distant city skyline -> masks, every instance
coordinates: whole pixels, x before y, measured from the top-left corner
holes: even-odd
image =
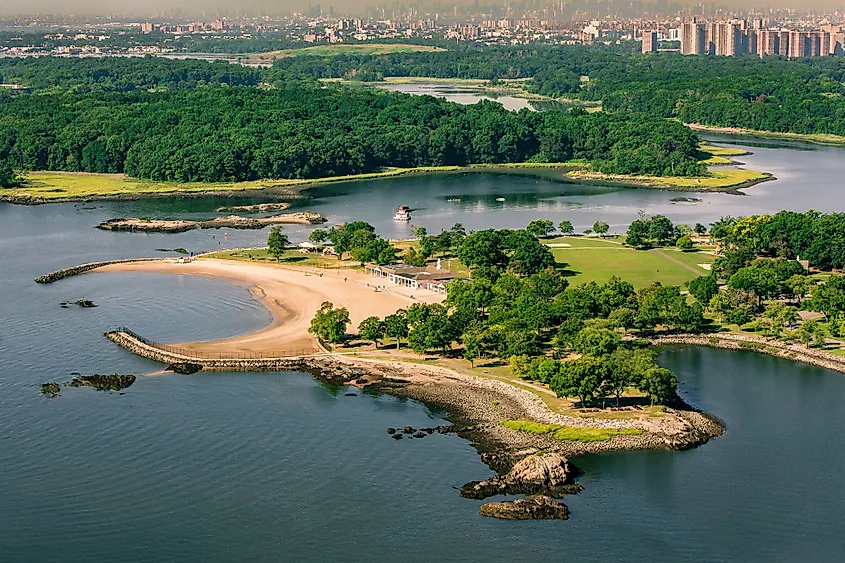
[[[321,2],[298,0],[239,0],[233,3],[222,0],[126,0],[117,5],[111,0],[3,0],[0,10],[0,17],[35,15],[122,16],[150,17],[156,15],[174,15],[179,12],[186,16],[212,16],[216,14],[247,13],[254,15],[280,15],[298,11],[305,12],[312,6]],[[509,6],[522,10],[537,10],[549,6],[561,6],[571,9],[585,10],[598,3],[587,0],[500,0],[420,0],[404,2],[371,0],[324,0],[321,5],[325,13],[332,7],[336,13],[363,13],[369,8],[384,7],[391,11],[403,7],[407,10],[414,8],[447,12],[455,6]],[[708,10],[714,5],[739,10],[793,9],[797,11],[843,11],[843,0],[810,0],[804,3],[793,0],[750,0],[710,2],[686,2],[674,0],[654,0],[641,3],[643,12],[653,12],[656,6],[661,13],[671,13],[673,8],[701,6]],[[615,2],[601,2],[607,11],[613,11]],[[620,1],[617,7],[632,10],[633,6]]]

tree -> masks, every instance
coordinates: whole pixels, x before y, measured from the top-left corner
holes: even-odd
[[[379,344],[379,339],[383,338],[385,334],[385,326],[383,321],[377,316],[371,316],[366,318],[359,324],[358,329],[359,336],[363,339],[373,342],[377,349]]]
[[[822,312],[828,320],[845,310],[845,275],[832,275],[826,282],[817,286],[813,289],[812,296],[809,302],[809,310]]]
[[[481,267],[506,266],[508,261],[504,251],[504,242],[502,233],[493,229],[473,232],[463,240],[458,250],[458,257],[469,268]]]
[[[665,245],[673,239],[674,227],[670,220],[666,217],[662,215],[655,215],[648,220],[648,238],[654,241],[659,245]]]
[[[707,230],[705,226],[700,223],[696,223],[694,227],[693,228],[693,233],[694,231],[697,235],[702,236],[706,234]]]
[[[405,252],[403,259],[404,263],[411,266],[421,267],[425,266],[427,262],[427,258],[425,254],[421,252],[417,252],[415,248],[409,247]]]
[[[575,232],[574,226],[570,220],[564,220],[559,223],[558,228],[560,232],[564,235],[570,236],[574,234]]]
[[[602,236],[608,232],[609,226],[607,222],[603,221],[596,221],[593,226],[593,231],[597,234]]]
[[[633,350],[624,348],[619,348],[610,355],[610,369],[605,384],[606,390],[615,395],[617,406],[620,402],[621,396],[628,387],[638,386],[648,370],[656,366],[653,352],[646,349]]]
[[[396,340],[396,345],[397,351],[400,347],[400,340],[408,336],[408,323],[407,312],[404,310],[399,310],[394,314],[386,316],[384,320],[384,327],[385,335]]]
[[[324,301],[311,322],[308,332],[314,335],[324,342],[337,343],[342,341],[346,332],[346,328],[350,321],[349,313],[347,309],[343,307],[337,308],[329,301]]]
[[[482,340],[481,333],[475,329],[462,333],[461,340],[463,347],[463,357],[470,362],[471,365],[474,369],[474,361],[482,354]]]
[[[268,238],[268,253],[279,261],[289,243],[288,237],[283,232],[281,226],[273,226],[270,231]]]
[[[609,372],[609,364],[604,360],[589,355],[585,355],[577,359],[564,362],[560,365],[559,373],[555,375],[550,384],[550,389],[560,397],[578,397],[582,407],[585,407],[600,389]]]
[[[617,333],[611,330],[602,328],[586,327],[576,335],[573,346],[576,351],[582,354],[595,356],[598,357],[608,355],[617,349],[621,344],[621,339]]]
[[[449,318],[447,309],[442,304],[431,304],[415,303],[408,309],[408,320],[410,328],[407,337],[411,348],[418,354],[423,354],[429,350],[438,350],[447,351],[450,347],[455,338],[453,326]]]
[[[455,223],[450,230],[451,240],[451,244],[459,246],[467,235],[466,229],[464,227],[461,223]]]
[[[718,292],[718,284],[714,275],[711,273],[710,275],[697,277],[687,283],[690,294],[694,296],[698,302],[706,306]]]
[[[525,229],[528,232],[537,237],[544,237],[554,231],[554,225],[551,220],[541,219],[537,219],[529,222]]]
[[[626,244],[633,247],[641,247],[646,245],[648,240],[648,223],[640,218],[632,222],[628,229],[626,239]]]
[[[518,274],[535,274],[555,265],[555,259],[550,249],[524,230],[516,230],[505,234],[503,238],[504,246],[507,252],[508,269]]]
[[[646,393],[650,399],[651,405],[657,404],[664,404],[676,396],[677,378],[673,372],[665,368],[659,367],[653,367],[646,371],[638,387],[640,391]]]
[[[309,235],[308,240],[315,244],[320,244],[324,243],[329,240],[329,233],[324,229],[314,229]]]
[[[708,308],[716,314],[721,321],[733,324],[742,325],[750,321],[759,308],[759,298],[752,292],[748,292],[744,290],[732,288],[727,288],[726,290],[718,292],[710,301]]]
[[[676,242],[676,247],[683,251],[689,251],[694,249],[694,244],[692,240],[689,236],[681,236]]]
[[[0,157],[0,188],[7,188],[14,187],[19,181],[19,179],[15,173],[10,160]]]

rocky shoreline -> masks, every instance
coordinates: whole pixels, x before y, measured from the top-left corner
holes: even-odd
[[[243,229],[261,229],[270,225],[293,224],[315,225],[324,223],[327,221],[320,213],[302,212],[282,214],[261,218],[243,217],[236,215],[215,218],[202,221],[149,219],[133,218],[117,218],[106,221],[97,225],[98,229],[110,231],[133,232],[180,233],[198,229],[216,229],[220,228]]]
[[[650,341],[656,345],[685,345],[706,346],[726,349],[755,351],[791,361],[797,361],[813,365],[834,371],[845,373],[845,356],[838,356],[824,351],[804,347],[797,344],[788,344],[776,340],[740,334],[707,333],[703,334],[688,334],[659,336]]]

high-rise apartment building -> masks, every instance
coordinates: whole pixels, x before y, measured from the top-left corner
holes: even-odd
[[[658,35],[656,31],[645,31],[642,35],[642,53],[653,53],[657,52],[658,48]]]
[[[791,58],[802,58],[808,56],[808,34],[800,31],[792,31],[790,34],[788,56]]]
[[[684,55],[700,55],[705,54],[705,47],[704,43],[705,37],[703,26],[694,21],[692,22],[683,22],[681,29],[681,53]]]
[[[715,43],[715,54],[718,56],[737,56],[742,54],[741,49],[741,39],[739,26],[732,23],[717,23]]]
[[[762,57],[769,55],[776,55],[778,52],[778,46],[779,36],[778,32],[769,30],[763,30],[759,32],[757,53]]]
[[[782,30],[778,32],[779,36],[778,49],[777,54],[786,57],[790,56],[790,44],[791,32]]]

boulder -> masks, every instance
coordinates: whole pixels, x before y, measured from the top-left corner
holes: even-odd
[[[203,366],[200,364],[188,362],[176,362],[168,365],[166,369],[175,373],[180,374],[188,375],[193,374],[202,370]]]
[[[503,502],[495,502],[482,505],[479,512],[483,516],[514,520],[545,519],[557,519],[564,520],[568,519],[569,513],[568,508],[565,504],[558,502],[547,496],[538,496],[530,498]]]
[[[461,489],[461,496],[466,498],[483,499],[496,495],[533,494],[543,494],[559,498],[566,494],[581,492],[583,488],[573,482],[577,472],[567,459],[556,453],[546,453],[527,456],[514,465],[512,469],[504,475],[500,475],[484,481],[476,481],[465,484]]]

